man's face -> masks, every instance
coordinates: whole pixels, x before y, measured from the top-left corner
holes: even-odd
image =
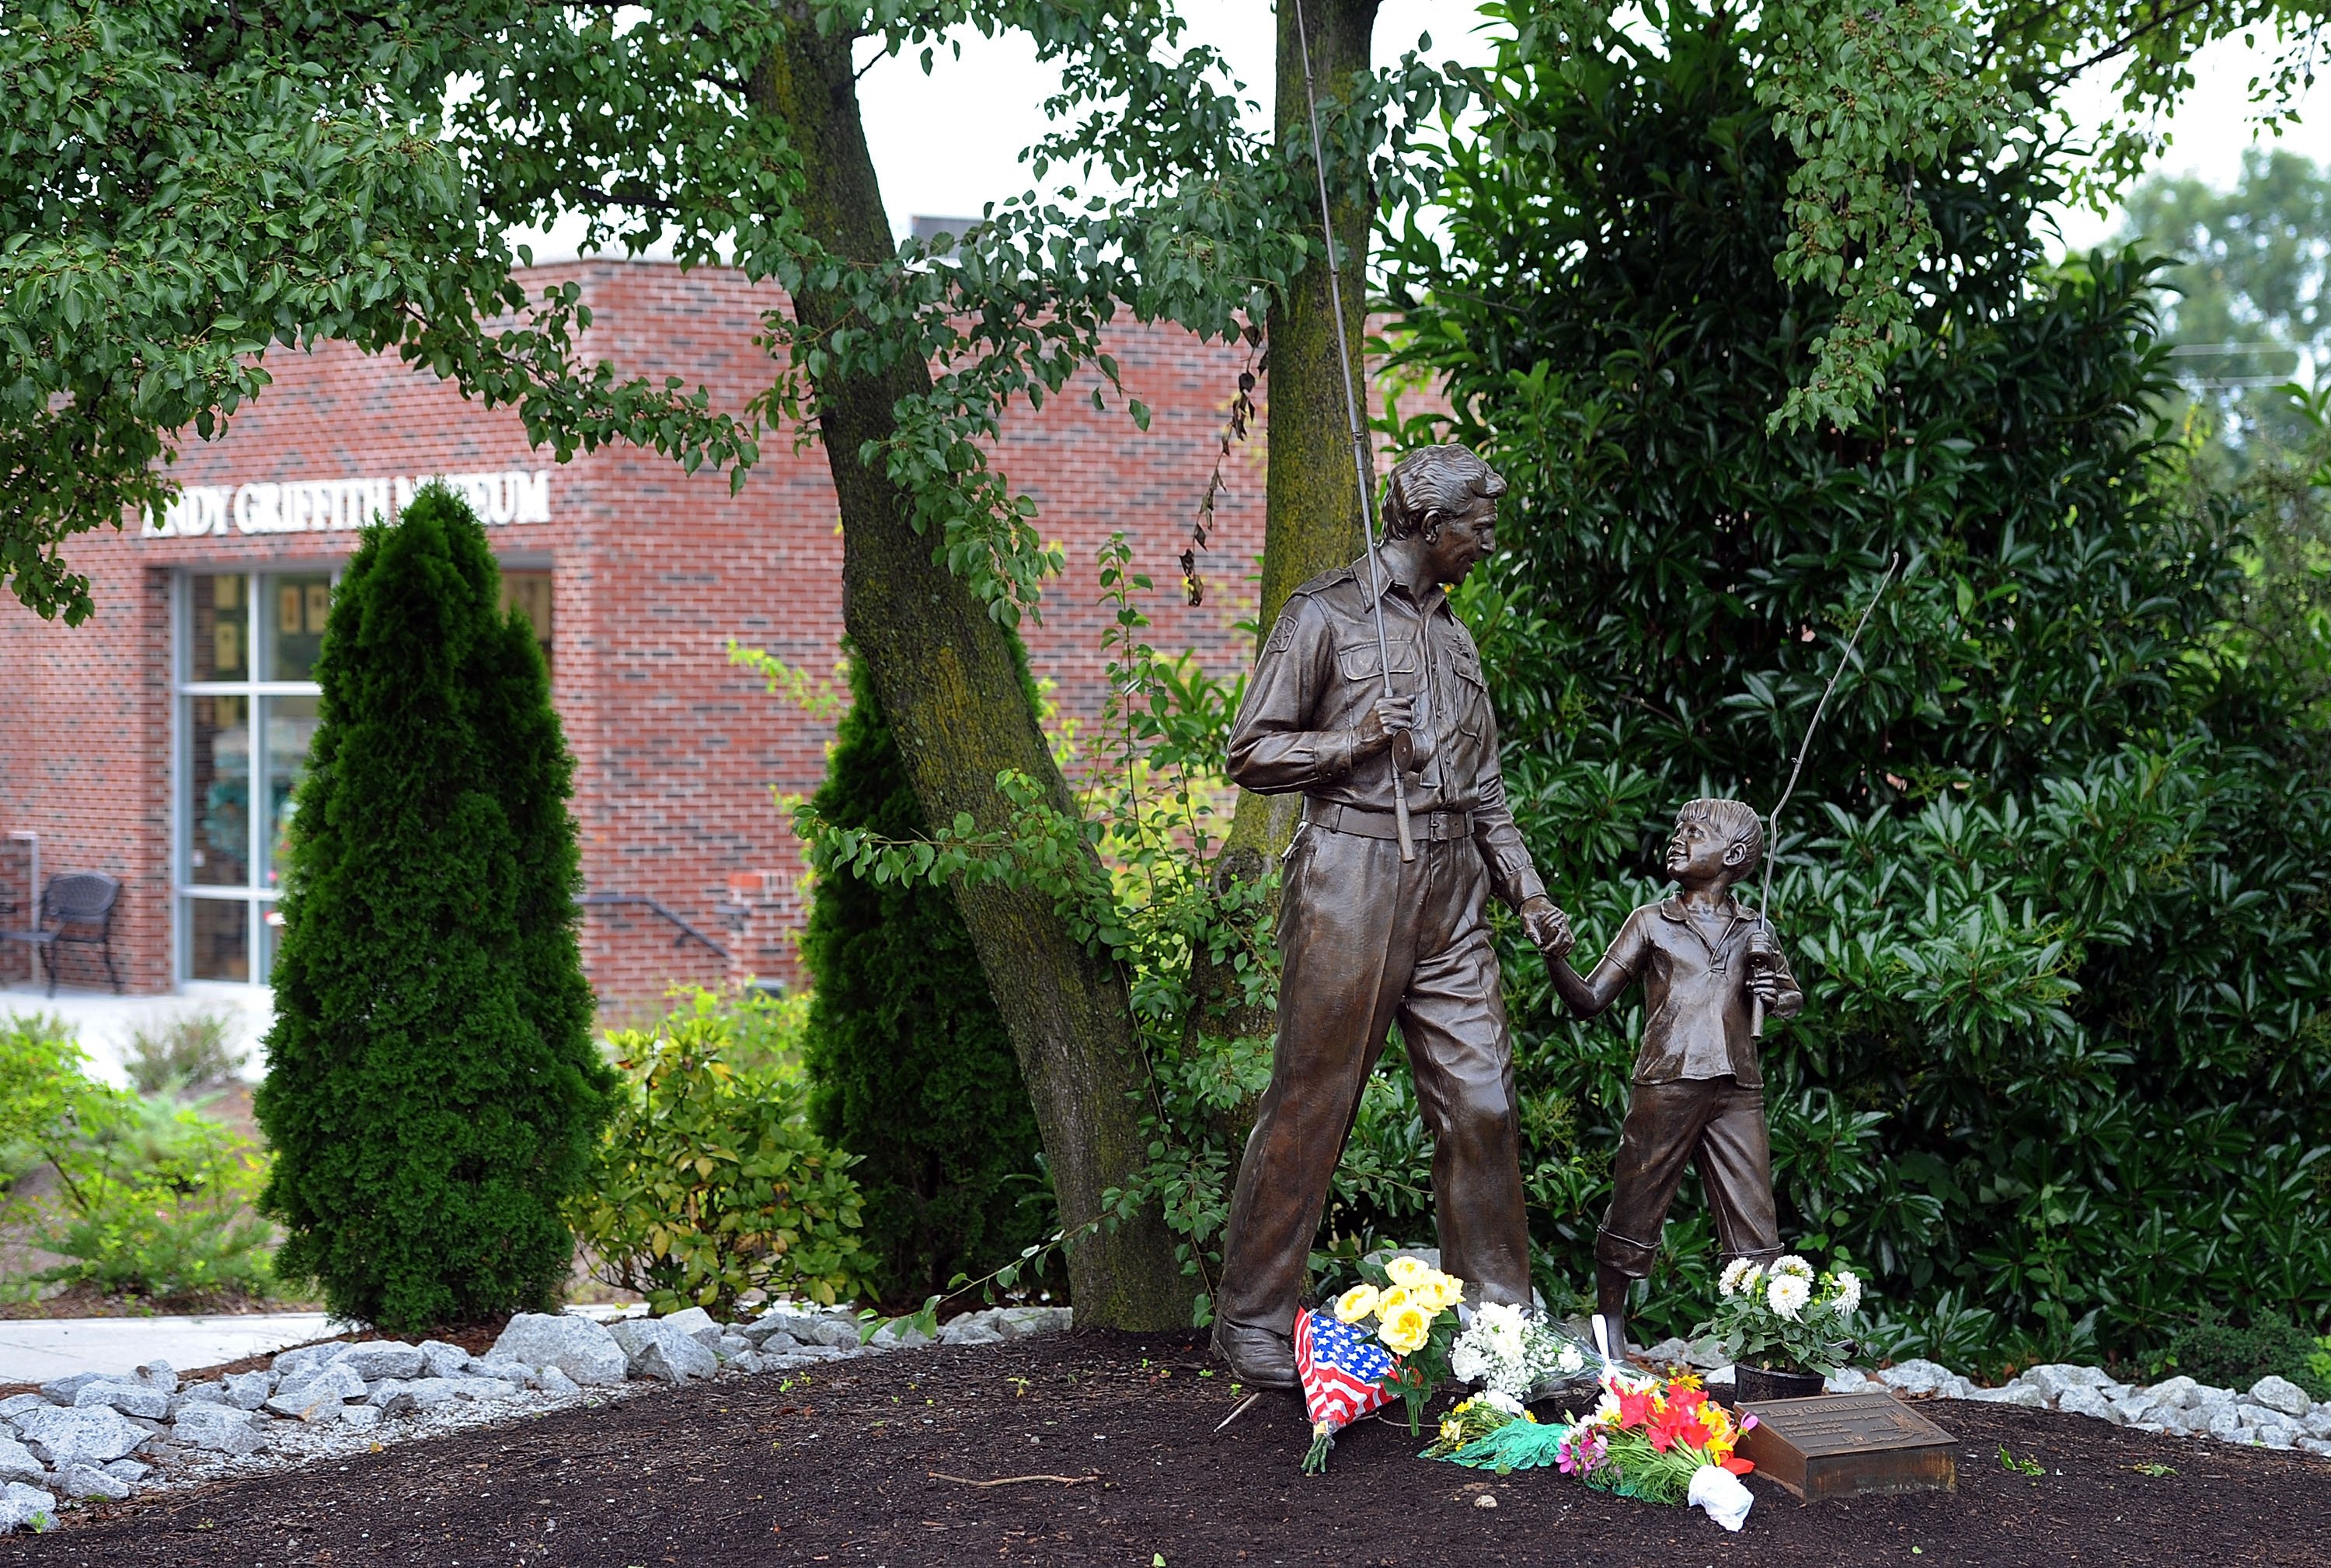
[[[1728,877],[1732,869],[1727,860],[1732,842],[1711,822],[1699,818],[1679,820],[1668,844],[1664,868],[1672,879],[1688,885],[1706,885]]]
[[[1472,497],[1461,509],[1441,516],[1438,536],[1427,546],[1426,563],[1434,582],[1453,586],[1462,582],[1476,564],[1495,553],[1496,500],[1484,497]]]

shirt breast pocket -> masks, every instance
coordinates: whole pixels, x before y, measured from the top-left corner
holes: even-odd
[[[1338,646],[1336,654],[1339,673],[1346,682],[1354,684],[1379,682],[1384,666],[1376,641],[1370,638]],[[1394,640],[1388,643],[1395,691],[1413,691],[1414,676],[1418,667],[1413,642]]]
[[[1452,651],[1449,666],[1455,679],[1451,699],[1456,727],[1466,736],[1479,740],[1487,731],[1490,709],[1485,678],[1477,651],[1461,646]]]

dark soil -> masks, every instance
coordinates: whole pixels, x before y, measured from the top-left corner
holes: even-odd
[[[1237,1400],[1190,1336],[1077,1336],[853,1362],[812,1377],[772,1375],[553,1414],[510,1427],[401,1446],[301,1472],[145,1497],[74,1516],[48,1537],[0,1540],[0,1564],[1562,1564],[1564,1568],[1895,1563],[1969,1568],[2207,1562],[2213,1568],[2331,1564],[2331,1461],[2132,1433],[2073,1415],[1951,1402],[1923,1408],[1959,1440],[1959,1491],[1803,1505],[1754,1477],[1758,1503],[1743,1534],[1728,1536],[1696,1511],[1615,1500],[1548,1471],[1499,1477],[1420,1460],[1404,1426],[1372,1420],[1343,1436],[1324,1478],[1299,1473],[1308,1431],[1292,1399],[1270,1395],[1220,1435],[1213,1430]],[[2003,1446],[2045,1474],[2010,1473]]]

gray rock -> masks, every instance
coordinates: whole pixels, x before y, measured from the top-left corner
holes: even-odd
[[[1004,1343],[1005,1337],[999,1325],[991,1313],[977,1313],[957,1317],[942,1326],[938,1336],[939,1344],[950,1345],[969,1345]]]
[[[765,1364],[759,1353],[748,1348],[727,1359],[723,1364],[728,1370],[747,1375],[757,1374],[765,1369]]]
[[[2306,1435],[2297,1440],[2293,1447],[2318,1455],[2331,1457],[2331,1439]]]
[[[418,1346],[390,1341],[359,1343],[334,1361],[336,1365],[347,1367],[367,1383],[381,1379],[407,1379],[423,1374],[425,1361]]]
[[[334,1341],[316,1345],[299,1347],[281,1353],[271,1359],[271,1365],[281,1384],[310,1376],[350,1348],[346,1341]]]
[[[134,1483],[143,1481],[150,1472],[151,1467],[134,1459],[124,1459],[109,1462],[102,1468],[106,1473],[124,1481]]]
[[[2186,1409],[2193,1402],[2193,1394],[2201,1385],[2192,1377],[2181,1374],[2136,1392],[2149,1396],[2154,1404],[2172,1409]]]
[[[189,1385],[171,1397],[165,1416],[165,1420],[175,1420],[179,1412],[190,1405],[207,1403],[232,1406],[234,1401],[222,1382],[210,1382]]]
[[[158,1359],[136,1367],[134,1374],[136,1380],[167,1394],[178,1392],[179,1380],[172,1365],[166,1361]]]
[[[2331,1402],[2316,1404],[2304,1421],[2304,1429],[2310,1437],[2321,1439],[2331,1439]]]
[[[16,1482],[9,1482],[0,1491],[0,1534],[10,1534],[21,1528],[28,1527],[37,1532],[46,1530],[53,1525],[57,1504],[54,1496],[47,1490]]]
[[[677,1330],[686,1334],[710,1348],[723,1332],[722,1327],[702,1307],[692,1307],[667,1316],[661,1321]]]
[[[2118,1406],[2107,1399],[2098,1389],[2083,1386],[2067,1388],[2059,1397],[2056,1407],[2063,1412],[2090,1416],[2116,1425],[2126,1424],[2126,1418]]]
[[[471,1354],[455,1344],[429,1338],[422,1342],[418,1348],[423,1357],[424,1374],[431,1377],[444,1378],[457,1375],[466,1368],[471,1360]]]
[[[787,1369],[819,1364],[845,1358],[854,1353],[823,1345],[804,1345],[778,1355],[765,1357],[765,1369],[774,1368]]]
[[[509,1358],[538,1369],[554,1365],[582,1386],[603,1386],[621,1383],[626,1374],[629,1355],[606,1327],[585,1317],[570,1314],[517,1314],[492,1347],[491,1356]]]
[[[463,1375],[467,1378],[500,1381],[523,1388],[534,1386],[538,1379],[538,1370],[527,1363],[505,1356],[490,1355],[472,1361]]]
[[[840,1349],[855,1349],[861,1343],[861,1336],[853,1320],[829,1314],[807,1314],[782,1308],[769,1312],[746,1327],[746,1337],[752,1338],[783,1332],[803,1346],[823,1346]]]
[[[2047,1401],[2052,1402],[2060,1399],[2066,1390],[2076,1387],[2092,1390],[2112,1381],[2101,1369],[2069,1364],[2049,1364],[2031,1368],[2015,1380],[2037,1387]]]
[[[1946,1368],[1929,1360],[1915,1358],[1878,1371],[1876,1378],[1898,1392],[1913,1395],[1933,1394],[1955,1375]]]
[[[0,1482],[12,1481],[39,1482],[45,1473],[43,1464],[24,1445],[13,1439],[0,1438]]]
[[[38,1394],[27,1393],[14,1395],[0,1401],[0,1420],[13,1424],[17,1418],[27,1411],[45,1408],[54,1408],[49,1401]]]
[[[579,1385],[557,1366],[542,1368],[538,1374],[538,1385],[542,1392],[553,1397],[564,1401],[580,1398],[583,1391]],[[750,1357],[753,1353],[747,1352],[746,1356]]]
[[[182,1409],[174,1429],[176,1440],[203,1450],[237,1455],[256,1451],[265,1440],[248,1412],[229,1405],[197,1404]]]
[[[259,1370],[244,1373],[228,1374],[220,1381],[226,1392],[229,1402],[243,1410],[252,1411],[261,1408],[274,1391],[278,1379],[272,1371]]]
[[[755,1348],[750,1341],[734,1334],[724,1333],[708,1347],[712,1349],[717,1358],[725,1363],[732,1361],[740,1354],[751,1354]]]
[[[908,1348],[925,1348],[937,1343],[937,1338],[911,1322],[899,1320],[885,1324],[865,1342],[867,1347],[880,1351]]]
[[[76,1463],[58,1467],[53,1478],[58,1487],[69,1497],[79,1499],[97,1498],[109,1500],[117,1500],[129,1497],[132,1489],[129,1485],[92,1464]]]
[[[1706,1386],[1711,1390],[1720,1388],[1734,1388],[1736,1384],[1736,1370],[1733,1365],[1726,1364],[1710,1370],[1707,1373],[1704,1380]]]
[[[119,1375],[91,1372],[82,1372],[65,1375],[40,1384],[39,1392],[44,1400],[58,1406],[71,1407],[80,1389],[91,1383],[115,1380]]]
[[[382,1411],[374,1405],[347,1405],[341,1411],[341,1422],[345,1426],[360,1431],[377,1428],[384,1416]]]
[[[2286,1450],[2294,1447],[2298,1440],[2304,1435],[2303,1430],[2287,1417],[2278,1417],[2269,1422],[2250,1429],[2250,1440],[2258,1446],[2279,1450]]]
[[[128,1415],[157,1421],[167,1414],[171,1396],[159,1389],[141,1383],[108,1381],[86,1384],[78,1391],[72,1402],[75,1408],[109,1407]]]
[[[624,1352],[629,1375],[655,1378],[676,1385],[694,1378],[712,1378],[719,1368],[711,1352],[687,1333],[671,1326],[668,1320],[623,1319],[612,1325],[608,1332]]]
[[[2018,1380],[1998,1388],[1970,1387],[1962,1397],[1971,1402],[2003,1404],[2025,1408],[2046,1408],[2046,1399],[2037,1386]]]
[[[1954,1374],[1936,1388],[1936,1396],[1939,1398],[1962,1400],[1969,1397],[1970,1392],[1977,1386],[1963,1375]]]
[[[2241,1420],[2239,1409],[2229,1402],[2221,1402],[2212,1411],[2204,1430],[2210,1436],[2222,1441],[2241,1442],[2247,1440],[2249,1430]]]
[[[454,1394],[460,1398],[478,1402],[497,1401],[515,1398],[526,1387],[522,1383],[488,1377],[465,1376],[452,1381]]]
[[[145,1440],[146,1432],[109,1406],[32,1411],[18,1419],[17,1429],[25,1447],[50,1466],[56,1467],[80,1463],[100,1464],[129,1455]]]
[[[2304,1418],[2310,1412],[2312,1403],[2307,1391],[2279,1375],[2269,1375],[2257,1381],[2248,1392],[2250,1398],[2269,1409],[2295,1419]]]
[[[338,1364],[328,1364],[312,1377],[298,1383],[286,1382],[262,1407],[280,1416],[309,1421],[337,1420],[344,1402],[366,1397],[366,1387],[352,1370]]]
[[[2232,1402],[2237,1397],[2233,1391],[2207,1384],[2197,1384],[2189,1392],[2186,1402],[2187,1408],[2197,1410],[2212,1409]]]
[[[998,1323],[1007,1339],[1017,1339],[1068,1331],[1073,1327],[1073,1309],[1070,1307],[1017,1307],[1002,1309]]]
[[[789,1335],[782,1332],[771,1332],[753,1342],[756,1350],[765,1356],[786,1354],[802,1348],[801,1343]]]
[[[1640,1352],[1638,1359],[1650,1366],[1661,1367],[1687,1362],[1690,1347],[1688,1341],[1679,1337],[1670,1337]]]
[[[384,1416],[401,1417],[435,1407],[458,1397],[458,1392],[468,1378],[419,1378],[407,1382],[385,1381],[373,1392],[369,1401]]]
[[[1885,1386],[1858,1369],[1843,1368],[1825,1379],[1824,1385],[1826,1392],[1832,1393],[1849,1393],[1880,1388]]]

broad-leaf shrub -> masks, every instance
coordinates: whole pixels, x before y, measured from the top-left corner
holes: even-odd
[[[699,991],[651,1031],[626,1031],[610,1037],[621,1081],[614,1109],[586,1179],[566,1211],[595,1278],[641,1294],[659,1315],[699,1305],[725,1318],[746,1295],[787,1293],[827,1303],[856,1297],[872,1264],[858,1236],[862,1201],[847,1156],[830,1149],[807,1125],[807,1086],[797,1077],[758,1061],[735,1062],[736,1020],[717,996]]]
[[[1460,598],[1493,678],[1515,809],[1589,963],[1632,906],[1658,894],[1656,851],[1680,799],[1721,792],[1771,808],[1819,692],[1890,556],[1902,564],[1812,745],[1784,833],[1771,912],[1811,1001],[1765,1047],[1784,1237],[1863,1266],[1897,1316],[1884,1346],[1960,1364],[2157,1351],[2205,1306],[2288,1312],[2319,1331],[2331,1293],[2331,817],[2316,676],[2231,624],[2248,588],[2239,526],[2222,498],[2194,493],[2151,418],[2164,387],[2145,262],[2104,253],[2053,271],[2041,263],[2034,217],[2054,193],[2047,158],[1946,157],[1917,176],[1938,239],[1917,345],[1894,361],[1892,394],[1852,428],[1771,434],[1765,417],[1831,304],[1774,274],[1795,160],[1756,101],[1770,41],[1736,17],[1675,6],[1641,39],[1525,32],[1477,81],[1489,115],[1447,149],[1446,228],[1394,239],[1406,358],[1445,384],[1453,415],[1404,432],[1476,444],[1514,484],[1499,518],[1508,551]],[[1533,953],[1506,950],[1529,1141],[1537,1238],[1556,1278],[1583,1278],[1603,1203],[1641,1012],[1583,1027],[1560,1021]],[[1698,1192],[1687,1188],[1645,1309],[1648,1326],[1680,1331],[1712,1297],[1714,1254]]]

